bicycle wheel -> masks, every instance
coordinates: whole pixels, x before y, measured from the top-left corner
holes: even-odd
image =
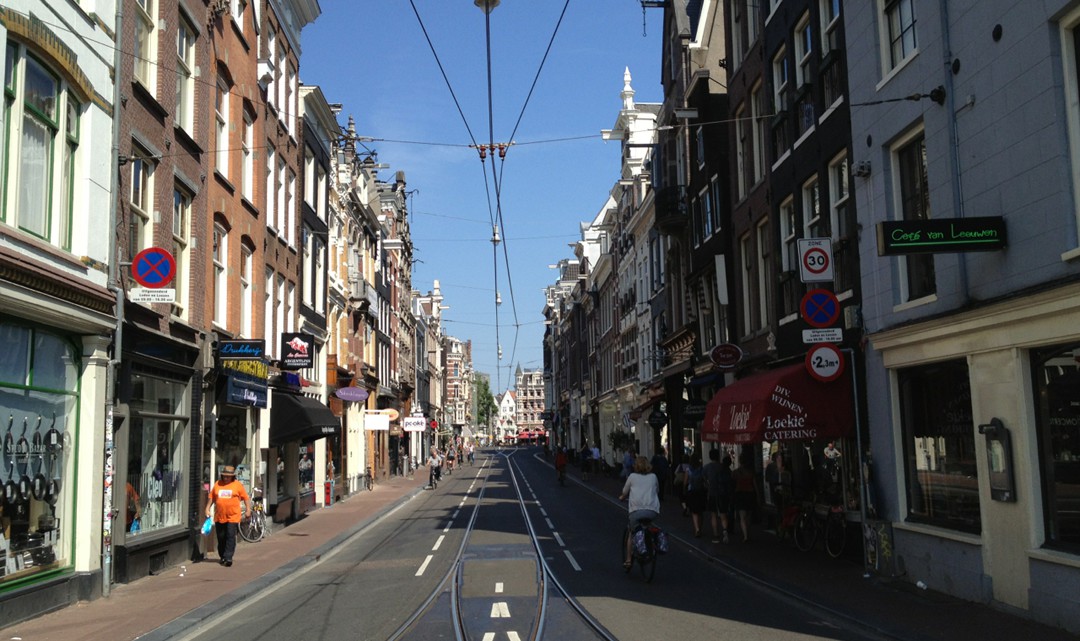
[[[812,509],[803,510],[796,519],[793,529],[793,537],[797,548],[802,551],[806,552],[813,548],[817,537],[817,527],[814,521],[814,517]]]
[[[825,545],[826,551],[831,558],[839,558],[843,553],[846,546],[846,540],[847,536],[846,527],[846,520],[843,514],[839,512],[834,512],[829,515],[826,521],[825,528]]]
[[[633,564],[633,559],[635,555],[631,554],[631,563],[627,566],[626,561],[628,539],[630,535],[630,530],[628,526],[623,531],[621,539],[619,561],[623,564],[625,573],[629,573]]]
[[[646,554],[638,555],[638,561],[642,575],[647,582],[651,583],[655,574],[657,557],[656,546],[653,534],[647,531],[645,539],[647,550]]]
[[[262,538],[263,528],[257,514],[251,514],[242,520],[238,528],[238,532],[241,538],[246,541],[252,543],[256,542]]]

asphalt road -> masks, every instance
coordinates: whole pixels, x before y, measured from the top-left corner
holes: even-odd
[[[647,584],[638,573],[624,573],[618,550],[625,521],[626,507],[577,483],[557,484],[552,468],[526,449],[491,455],[486,468],[483,459],[443,479],[437,490],[426,492],[326,557],[317,565],[191,633],[190,640],[388,640],[414,612],[431,605],[403,638],[422,641],[455,638],[450,612],[450,594],[444,582],[462,551],[461,611],[469,623],[470,638],[513,639],[525,639],[536,624],[529,606],[537,598],[537,563],[508,466],[512,463],[546,564],[577,602],[615,637],[629,641],[661,639],[877,639],[847,623],[813,611],[777,592],[737,576],[673,539],[670,553],[660,557],[654,581]],[[544,626],[546,639],[591,639],[579,618],[554,591],[548,591],[549,614]],[[464,547],[464,535],[471,521],[475,528]],[[495,601],[507,604],[505,614],[491,605]],[[661,514],[658,524],[681,516]]]

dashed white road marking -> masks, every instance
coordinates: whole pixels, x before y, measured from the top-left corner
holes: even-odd
[[[495,585],[495,594],[499,594],[503,593],[504,587],[504,586],[503,582],[496,582]]]
[[[460,513],[460,509],[458,509],[454,511],[451,517],[451,521],[455,520],[459,514]]]
[[[508,606],[506,602],[497,602],[492,604],[490,618],[509,618],[511,617]]]
[[[557,531],[553,531],[553,535],[560,547],[566,547],[564,542]]]
[[[554,530],[554,526],[550,518],[546,518],[545,521],[547,525],[550,530]]]
[[[493,632],[486,632],[483,637],[481,641],[494,641],[495,637],[495,633]]]
[[[422,576],[424,573],[428,565],[431,561],[433,559],[433,555],[428,555],[423,562],[417,571],[415,576]]]
[[[508,631],[507,633],[509,641],[520,641],[520,638],[516,631]]]
[[[444,535],[440,535],[434,545],[432,549],[432,551],[437,551],[440,547],[445,537]]]
[[[453,520],[450,520],[442,531],[445,533],[449,531],[453,525]]]
[[[541,507],[538,509],[542,516],[546,517],[548,516],[545,510]]]
[[[569,550],[564,550],[564,552],[575,571],[581,571],[581,568]]]

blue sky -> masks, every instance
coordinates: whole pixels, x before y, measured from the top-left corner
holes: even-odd
[[[301,82],[321,87],[329,103],[342,103],[341,124],[353,115],[359,135],[380,139],[367,144],[387,166],[379,176],[390,182],[398,169],[405,172],[409,191],[414,255],[413,288],[426,294],[438,278],[445,298],[445,332],[473,343],[474,368],[490,375],[495,393],[511,387],[516,366],[542,368],[543,291],[558,275],[548,266],[573,255],[569,245],[580,239],[580,223],[593,220],[619,176],[619,144],[600,140],[600,130],[612,128],[619,110],[624,68],[630,68],[637,102],[660,102],[660,9],[649,9],[644,17],[639,0],[505,0],[490,14],[492,122],[489,126],[487,53],[484,12],[467,0],[321,0],[322,15],[302,32]],[[497,203],[491,156],[483,165],[471,143],[507,142],[521,117],[505,160],[496,162],[504,232],[497,263],[490,237]],[[525,102],[550,41],[552,45],[531,97]],[[503,300],[496,310],[495,290]]]

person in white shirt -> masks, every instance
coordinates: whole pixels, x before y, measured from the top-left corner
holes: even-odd
[[[660,502],[658,496],[658,480],[651,470],[651,465],[646,457],[638,455],[634,460],[633,470],[627,477],[623,488],[618,500],[628,499],[628,511],[629,525],[631,529],[635,528],[643,521],[650,521],[658,517],[660,509]],[[627,537],[627,544],[625,553],[624,562],[628,567],[631,562],[631,537]]]

